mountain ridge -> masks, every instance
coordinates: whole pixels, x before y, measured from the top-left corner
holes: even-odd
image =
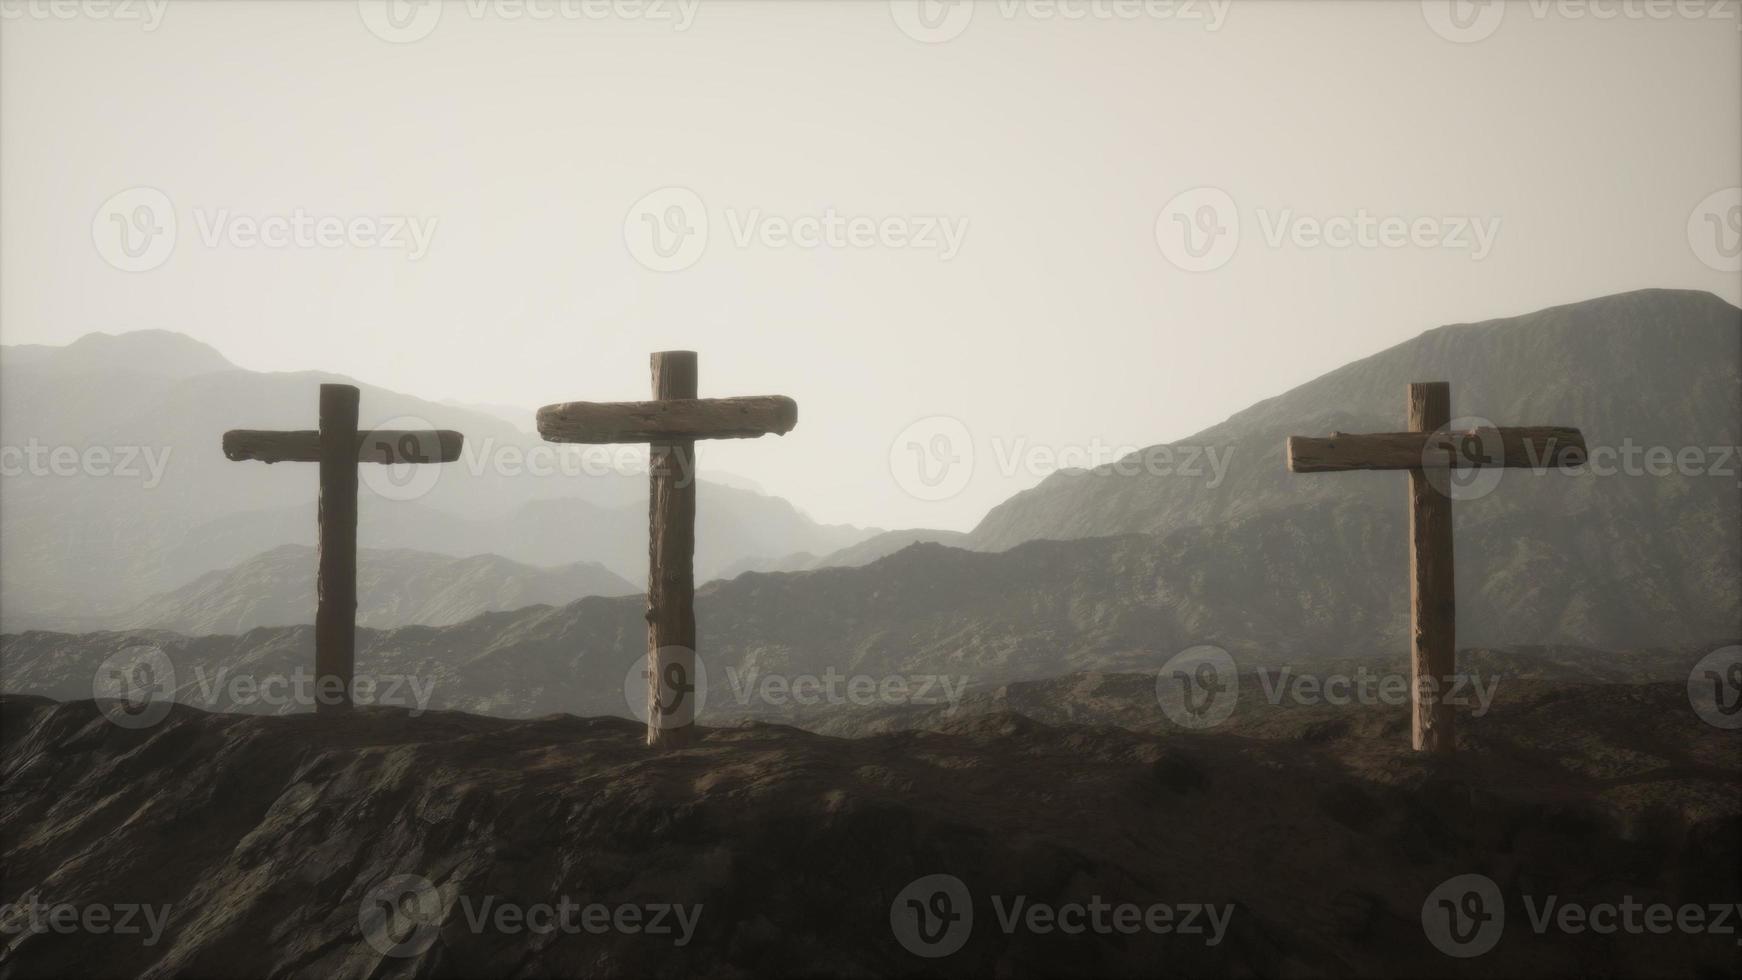
[[[382,467],[362,473],[360,545],[466,554],[496,553],[525,564],[565,565],[578,560],[598,561],[631,583],[646,577],[645,474],[576,468],[584,448],[556,446],[488,414],[448,406],[321,371],[266,373],[237,368],[208,346],[178,333],[89,334],[65,348],[7,347],[0,355],[0,446],[103,452],[109,461],[99,473],[82,466],[67,474],[8,465],[0,514],[0,624],[111,618],[159,594],[283,544],[314,544],[316,481],[311,467],[231,463],[220,451],[221,432],[240,427],[307,429],[315,424],[316,387],[324,381],[354,382],[361,389],[362,425],[373,427],[406,416],[411,427],[459,428],[467,437],[459,462],[435,467],[434,483],[410,499],[377,483]],[[697,568],[704,576],[739,560],[800,550],[831,551],[873,534],[875,530],[819,524],[781,498],[719,486],[704,471]],[[543,476],[524,465],[532,453],[549,454],[554,468]],[[111,392],[128,391],[129,411],[116,413]]]

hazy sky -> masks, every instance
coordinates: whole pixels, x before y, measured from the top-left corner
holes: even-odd
[[[428,398],[517,404],[647,398],[649,350],[698,349],[703,395],[786,393],[800,402],[800,427],[786,438],[724,445],[703,457],[830,521],[965,529],[1010,493],[1039,481],[1053,451],[1071,462],[1186,436],[1256,401],[1428,329],[1644,286],[1698,287],[1741,303],[1742,39],[1735,8],[1608,2],[1499,7],[1397,3],[988,2],[973,8],[905,3],[467,2],[92,3],[0,0],[0,337],[7,343],[66,343],[87,332],[162,327],[193,334],[251,370],[327,369]],[[960,455],[970,439],[973,469],[913,471],[922,457]]]

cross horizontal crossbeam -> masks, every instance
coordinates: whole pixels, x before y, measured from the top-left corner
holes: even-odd
[[[452,462],[458,460],[463,441],[462,433],[450,430],[375,430],[356,433],[358,462],[387,464]],[[224,455],[231,461],[253,460],[267,463],[284,462],[320,462],[320,433],[316,430],[275,431],[271,430],[231,430],[223,434],[222,444]]]
[[[1429,382],[1408,385],[1407,432],[1351,435],[1338,432],[1329,437],[1290,437],[1287,442],[1289,471],[1303,473],[1367,470],[1406,470],[1409,482],[1412,746],[1418,751],[1453,752],[1456,746],[1454,705],[1446,695],[1456,683],[1456,620],[1453,548],[1452,499],[1440,470],[1506,467],[1569,467],[1583,463],[1588,457],[1584,437],[1577,428],[1555,426],[1452,428],[1449,383]]]
[[[779,395],[702,399],[696,398],[633,402],[570,402],[545,406],[537,412],[537,430],[545,440],[562,443],[600,444],[734,438],[753,438],[768,434],[785,434],[797,425],[797,405],[793,399]]]
[[[1578,428],[1551,426],[1485,428],[1462,431],[1405,432],[1312,437],[1294,436],[1287,440],[1288,470],[1299,473],[1331,472],[1357,470],[1468,469],[1504,467],[1557,467],[1584,463],[1587,453],[1584,437]]]

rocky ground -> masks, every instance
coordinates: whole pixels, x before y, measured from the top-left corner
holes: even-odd
[[[1707,725],[1690,710],[1685,685],[1520,682],[1482,718],[1466,719],[1460,756],[1433,760],[1406,750],[1406,709],[1386,705],[1277,707],[1257,698],[1213,731],[1071,722],[1071,703],[1138,715],[1143,679],[1110,674],[1008,690],[924,727],[842,738],[765,724],[709,729],[693,748],[651,753],[634,722],[558,715],[525,721],[368,707],[347,718],[210,714],[180,705],[148,728],[117,726],[90,701],[0,698],[1,976],[1087,976],[1735,976],[1741,967],[1742,767],[1736,733]],[[1701,907],[1703,931],[1579,933],[1532,923],[1548,898],[1584,908]],[[1447,880],[1471,874],[1492,880],[1502,912],[1493,949],[1468,959],[1442,953],[1430,931],[1481,893]],[[1494,936],[1459,918],[1465,953]]]

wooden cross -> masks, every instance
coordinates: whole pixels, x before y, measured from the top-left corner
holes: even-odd
[[[350,709],[354,666],[356,604],[356,544],[359,462],[385,464],[457,461],[464,437],[452,430],[390,430],[358,431],[359,389],[349,384],[321,384],[318,431],[231,430],[222,435],[223,454],[231,461],[312,462],[319,463],[318,550],[315,671],[317,712]]]
[[[609,403],[573,402],[544,406],[537,414],[537,430],[545,440],[561,443],[600,444],[646,442],[650,444],[650,536],[646,620],[648,624],[648,745],[670,747],[686,744],[693,739],[696,635],[693,568],[696,499],[694,448],[697,439],[749,438],[789,432],[797,423],[797,405],[784,396],[759,396],[713,399],[698,399],[697,353],[690,351],[665,351],[651,354],[653,401]]]
[[[1451,692],[1455,670],[1455,600],[1453,570],[1453,531],[1449,471],[1456,468],[1576,466],[1587,458],[1584,437],[1578,429],[1550,426],[1490,428],[1451,432],[1449,382],[1433,382],[1408,385],[1408,432],[1356,435],[1337,433],[1328,438],[1290,437],[1287,443],[1289,471],[1299,473],[1363,470],[1408,470],[1410,479],[1411,648],[1412,745],[1415,750],[1445,753],[1455,751],[1454,705],[1440,695]]]

